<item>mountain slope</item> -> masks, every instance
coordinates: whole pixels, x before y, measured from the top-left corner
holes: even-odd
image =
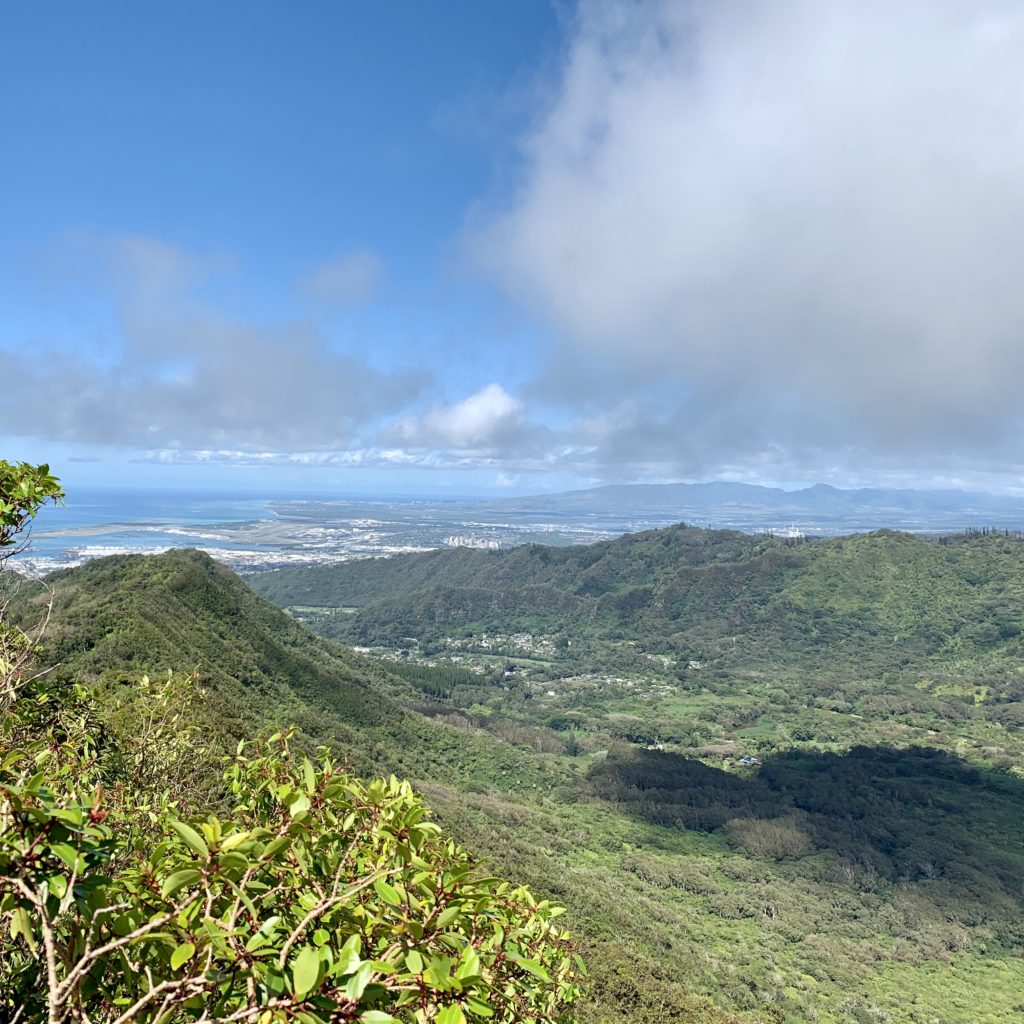
[[[250,585],[280,605],[353,609],[317,623],[323,633],[356,642],[387,643],[407,635],[442,635],[461,630],[525,630],[643,641],[657,649],[703,658],[761,656],[766,644],[776,656],[792,661],[832,659],[840,649],[848,660],[852,650],[877,660],[888,639],[904,662],[959,657],[963,654],[1020,656],[1024,585],[1024,542],[1003,535],[964,536],[936,541],[886,531],[800,544],[737,533],[676,526],[585,546],[554,548],[530,545],[504,552],[454,550],[339,564],[308,570],[281,570],[249,577]]]
[[[457,778],[503,779],[511,788],[536,785],[546,769],[508,747],[427,719],[403,708],[396,699],[419,692],[376,662],[310,632],[293,618],[253,593],[237,576],[199,551],[179,550],[156,556],[123,556],[97,560],[48,577],[55,604],[42,656],[63,676],[113,687],[147,673],[196,670],[207,691],[207,723],[227,750],[239,738],[294,722],[311,743],[328,743],[357,770],[365,773],[394,771],[417,778],[439,769]],[[16,609],[26,622],[37,619],[48,595],[25,593]]]
[[[499,870],[563,901],[585,939],[595,985],[580,1011],[580,1024],[617,1024],[621,1021],[767,1024],[889,1019],[896,1024],[1011,1024],[1024,982],[1021,833],[1024,787],[1007,770],[971,765],[948,753],[887,749],[765,752],[759,770],[621,742],[651,699],[690,722],[695,700],[737,715],[743,734],[752,711],[733,702],[741,694],[771,710],[783,685],[740,675],[672,679],[673,667],[649,691],[621,680],[583,679],[574,697],[569,679],[523,685],[520,671],[479,676],[463,669],[437,675],[437,697],[411,684],[424,667],[372,662],[312,633],[250,592],[238,579],[194,551],[105,561],[53,577],[55,614],[48,657],[62,659],[60,673],[113,687],[142,670],[198,665],[215,701],[209,728],[281,723],[298,715],[308,739],[332,742],[355,764],[414,775],[448,826]],[[882,586],[894,595],[893,622],[925,585],[905,568],[889,579],[902,537],[866,538],[867,547],[840,548],[811,572],[799,558],[805,551],[742,536],[681,531],[636,537],[629,545],[575,551],[565,563],[539,548],[507,561],[506,574],[534,566],[557,596],[599,602],[647,574],[663,595],[687,573],[709,576],[700,586],[716,616],[777,590],[781,572],[788,598],[857,609]],[[1014,582],[1003,552],[984,540],[968,563],[987,597]],[[569,577],[588,560],[608,571],[607,589],[595,596],[574,593]],[[759,671],[766,677],[777,669],[765,650]],[[575,643],[564,652],[566,666],[579,660]],[[636,650],[611,640],[600,652]],[[889,640],[877,636],[862,641],[888,650]],[[25,615],[38,608],[39,594],[21,606]],[[483,575],[478,589],[501,596]],[[834,713],[834,721],[852,726],[853,715]],[[814,683],[793,694],[803,704]]]
[[[524,547],[501,553],[454,550],[344,564],[305,573],[282,571],[250,579],[252,585],[299,612],[324,633],[378,646],[386,655],[499,673],[501,687],[455,681],[436,700],[496,725],[503,718],[559,732],[580,774],[554,807],[535,807],[509,831],[517,862],[558,878],[559,896],[587,915],[581,880],[598,894],[588,928],[639,937],[649,951],[729,1007],[779,1021],[1006,1024],[1019,1018],[1024,920],[1020,821],[1024,805],[1024,543],[1011,536],[973,535],[930,540],[888,531],[803,544],[678,526],[578,548]],[[468,822],[502,813],[501,805],[468,797],[461,812]],[[572,838],[558,846],[546,821],[554,813]]]

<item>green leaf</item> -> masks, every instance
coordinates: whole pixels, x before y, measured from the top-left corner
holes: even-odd
[[[338,954],[334,972],[339,977],[355,972],[361,964],[361,937],[357,934],[353,934],[345,942]]]
[[[273,915],[265,920],[261,925],[257,932],[253,934],[247,942],[245,947],[247,951],[251,952],[263,945],[268,944],[271,940],[280,919],[279,915]]]
[[[382,879],[378,879],[374,884],[374,888],[380,898],[385,902],[396,907],[401,906],[402,902],[400,894],[394,887]]]
[[[405,962],[407,970],[412,974],[421,974],[424,964],[421,954],[415,950],[410,950],[405,957]]]
[[[469,945],[465,949],[461,957],[461,962],[459,967],[456,972],[456,978],[462,979],[480,974],[480,961],[478,953],[473,946]]]
[[[13,938],[20,934],[24,939],[31,950],[35,950],[36,944],[31,917],[26,909],[18,906],[13,912],[11,918],[10,933]]]
[[[461,915],[461,908],[458,906],[450,906],[439,915],[438,920],[438,926],[444,928]]]
[[[312,946],[304,946],[292,962],[292,968],[293,988],[296,995],[302,997],[306,995],[316,987],[320,976],[321,961],[318,952]]]
[[[74,871],[79,862],[79,856],[77,851],[70,845],[63,843],[54,843],[51,847],[52,853],[59,858],[70,871]]]
[[[363,963],[347,982],[345,988],[346,993],[353,1002],[358,1002],[369,983],[373,970],[371,963]]]
[[[164,898],[168,898],[184,887],[195,883],[201,876],[199,871],[193,868],[186,868],[173,873],[164,881],[161,889],[161,893]]]
[[[77,827],[81,826],[84,820],[84,814],[82,808],[77,806],[71,806],[64,808],[58,808],[53,812],[55,817],[63,821],[65,821]]]
[[[219,862],[221,870],[232,870],[243,871],[248,866],[249,862],[248,858],[242,854],[237,852],[230,852],[222,855]]]
[[[448,958],[435,956],[431,960],[424,973],[424,977],[428,984],[436,988],[443,989],[450,987],[451,962]]]
[[[551,982],[550,976],[543,966],[538,961],[509,955],[508,959],[516,963],[521,967],[539,979],[546,982]]]
[[[370,1010],[363,1013],[358,1019],[361,1024],[398,1024],[398,1019],[383,1011],[375,1010]]]
[[[460,1004],[451,1004],[442,1008],[436,1017],[436,1024],[464,1024],[465,1018]]]
[[[176,821],[171,821],[170,826],[192,852],[205,859],[209,857],[209,850],[205,841],[194,829],[184,823]]]
[[[240,831],[227,836],[221,844],[221,849],[226,853],[245,842],[251,838],[251,833],[247,831]]]
[[[300,793],[289,803],[289,813],[294,818],[304,812],[309,810],[310,806],[310,800],[306,795]]]
[[[273,858],[282,851],[291,845],[292,840],[290,836],[285,835],[272,840],[264,849],[261,855],[261,859],[268,860]]]
[[[476,1016],[483,1017],[491,1017],[494,1013],[493,1009],[484,1001],[480,998],[476,996],[471,995],[466,998],[466,1005]]]
[[[316,787],[316,781],[315,772],[312,764],[308,758],[303,758],[302,768],[305,787],[308,794],[312,795]]]
[[[173,952],[170,958],[170,966],[175,972],[195,954],[195,947],[190,941],[179,945]]]

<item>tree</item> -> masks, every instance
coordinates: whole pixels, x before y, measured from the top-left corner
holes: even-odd
[[[337,770],[325,752],[315,760],[292,754],[287,732],[260,744],[242,744],[225,773],[235,803],[227,819],[177,820],[175,808],[136,793],[85,729],[40,768],[40,749],[8,752],[0,786],[0,907],[7,919],[7,934],[0,946],[0,1015],[51,1024],[76,1020],[124,1024],[129,1021],[359,1021],[365,1023],[559,1022],[576,997],[581,965],[567,936],[556,923],[562,909],[534,899],[528,890],[478,875],[468,854],[440,832],[409,785],[394,778],[363,783]]]
[[[42,506],[49,502],[60,503],[65,496],[58,479],[50,473],[49,466],[45,464],[36,466],[23,462],[13,463],[0,459],[0,570],[4,567],[6,560],[18,544],[19,539]]]
[[[36,466],[23,462],[13,463],[0,459],[0,716],[8,709],[15,698],[18,686],[24,682],[26,666],[30,663],[34,648],[45,628],[49,615],[49,608],[37,628],[28,631],[10,626],[7,617],[7,610],[10,602],[19,589],[21,578],[6,570],[8,558],[24,548],[28,526],[40,508],[48,502],[60,503],[65,495],[60,484],[45,464]]]

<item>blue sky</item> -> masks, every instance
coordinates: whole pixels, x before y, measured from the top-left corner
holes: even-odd
[[[18,5],[7,12],[0,40],[0,123],[6,164],[0,196],[0,354],[5,366],[2,456],[50,461],[68,482],[380,493],[523,493],[612,481],[728,478],[767,483],[958,485],[1015,491],[1020,483],[1024,228],[1024,139],[1019,127],[1024,21],[1009,2],[817,4],[608,0],[360,3],[134,3]]]

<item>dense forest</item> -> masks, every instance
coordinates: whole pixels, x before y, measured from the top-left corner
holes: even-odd
[[[480,683],[496,672],[504,675],[501,714],[572,729],[602,729],[614,738],[706,753],[709,746],[753,756],[802,744],[834,750],[860,743],[928,743],[1009,770],[1024,756],[1019,726],[1024,722],[1024,639],[1024,541],[995,532],[926,539],[887,531],[801,544],[736,533],[678,526],[584,547],[548,549],[532,546],[501,553],[460,550],[341,564],[301,573],[286,570],[249,577],[248,582],[323,633],[393,658],[475,669]],[[494,688],[453,681],[450,698],[463,708],[490,709]]]
[[[697,988],[731,1010],[783,1020],[997,1021],[1020,1013],[1020,788],[1024,772],[1022,651],[1024,543],[990,530],[927,539],[887,531],[804,543],[680,526],[576,548],[523,547],[504,552],[445,551],[250,576],[248,582],[323,634],[357,644],[410,675],[430,667],[444,678],[419,684],[421,712],[481,730],[569,766],[573,785],[555,793],[566,832],[590,851],[588,867],[650,903],[627,927],[636,930]],[[609,847],[570,828],[597,807],[605,830],[615,821],[619,839]],[[533,811],[514,831],[537,834],[544,813]]]
[[[526,872],[501,853],[509,849],[502,827],[462,821],[467,793],[474,802],[493,792],[520,808],[544,793],[571,786],[573,771],[558,762],[440,716],[425,716],[412,708],[432,676],[444,685],[447,673],[374,661],[314,635],[291,617],[252,593],[239,578],[197,551],[178,551],[159,556],[106,558],[50,577],[47,588],[22,586],[11,605],[11,621],[28,626],[52,600],[52,613],[39,661],[55,669],[48,677],[57,687],[85,683],[94,695],[100,719],[116,729],[133,720],[132,697],[144,672],[156,679],[169,669],[194,671],[203,696],[189,707],[191,755],[196,771],[211,771],[220,756],[234,752],[238,739],[296,723],[295,746],[310,753],[321,743],[353,771],[365,777],[393,772],[415,779],[441,820],[511,879],[532,878],[542,893],[555,893],[547,861]],[[617,1020],[652,1001],[712,1022],[725,1019],[706,1002],[666,976],[634,938],[594,934],[584,946],[608,967],[597,989],[583,997],[578,1020]],[[643,981],[663,976],[650,992]],[[581,888],[574,896],[582,906],[586,898]]]
[[[562,548],[528,545],[502,552],[457,549],[384,559],[355,561],[305,570],[284,569],[249,577],[250,585],[281,606],[349,608],[354,614],[335,618],[332,632],[361,641],[464,631],[526,631],[642,641],[670,653],[739,657],[768,647],[774,657],[821,663],[842,650],[852,674],[866,655],[885,668],[901,663],[957,657],[980,650],[1020,657],[1024,545],[1018,537],[996,533],[975,533],[930,539],[888,531],[803,543],[729,531],[710,531],[681,525],[590,545]]]

